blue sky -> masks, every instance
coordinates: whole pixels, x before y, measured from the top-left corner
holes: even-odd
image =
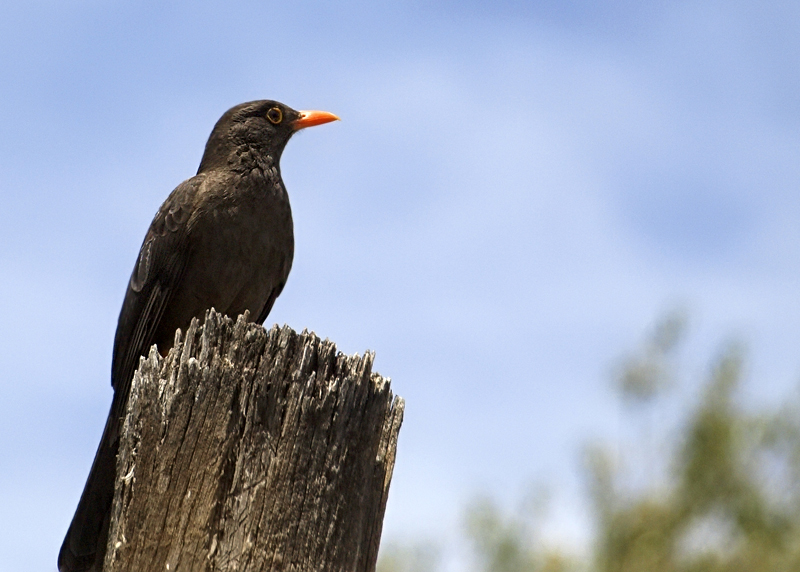
[[[282,159],[283,175],[293,203],[297,244],[293,274],[268,320],[330,337],[345,352],[377,351],[376,368],[408,402],[383,538],[449,537],[465,502],[480,490],[510,501],[533,479],[555,485],[553,528],[558,538],[582,538],[588,525],[579,474],[581,446],[589,440],[624,438],[608,375],[619,356],[635,346],[659,314],[676,304],[689,308],[690,330],[683,366],[688,379],[702,373],[719,343],[736,335],[749,345],[746,400],[773,404],[797,387],[800,339],[800,4],[785,2],[410,2],[268,3],[32,2],[0,8],[0,198],[0,309],[4,317],[0,346],[0,521],[16,523],[0,539],[7,570],[55,570],[55,556],[86,477],[111,399],[109,376],[112,340],[126,282],[150,218],[172,188],[195,172],[208,134],[221,113],[238,102],[262,98],[335,112],[343,121],[305,132],[292,139]]]

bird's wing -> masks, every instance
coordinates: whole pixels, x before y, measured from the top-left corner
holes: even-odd
[[[154,218],[145,237],[130,279],[120,314],[114,344],[112,368],[112,385],[115,389],[114,402],[112,408],[115,414],[121,414],[126,404],[131,381],[141,356],[146,355],[154,342],[154,337],[166,306],[181,282],[188,257],[188,221],[194,209],[196,195],[204,179],[204,175],[198,175],[182,183],[171,193]]]

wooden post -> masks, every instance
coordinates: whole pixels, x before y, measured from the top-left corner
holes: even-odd
[[[402,398],[393,397],[388,380],[371,371],[374,354],[347,356],[337,353],[334,343],[305,332],[298,335],[288,327],[266,330],[241,318],[235,322],[210,310],[202,327],[195,321],[164,359],[153,349],[134,377],[119,450],[116,485],[104,571],[199,571],[374,571],[404,405]]]

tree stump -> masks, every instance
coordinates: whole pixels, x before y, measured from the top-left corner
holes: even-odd
[[[153,348],[134,376],[119,448],[115,491],[104,571],[114,571],[374,571],[404,405],[402,398],[392,396],[389,380],[371,371],[374,354],[347,356],[338,353],[334,344],[305,331],[301,335],[286,327],[267,330],[240,317],[236,322],[211,310],[200,327],[196,319],[183,337],[178,331],[175,346],[164,359]]]

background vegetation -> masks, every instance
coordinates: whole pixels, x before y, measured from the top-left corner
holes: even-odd
[[[614,380],[626,420],[638,426],[637,442],[618,447],[607,444],[588,444],[585,453],[584,475],[592,506],[594,529],[589,554],[574,554],[562,547],[549,545],[541,536],[544,502],[541,493],[522,499],[516,512],[504,511],[492,497],[478,497],[465,509],[462,534],[471,554],[472,571],[510,572],[673,572],[800,571],[800,402],[794,397],[772,410],[758,410],[742,401],[737,391],[744,374],[744,349],[736,342],[724,345],[705,379],[695,380],[700,389],[693,401],[683,401],[671,427],[655,423],[658,413],[674,405],[676,349],[681,345],[686,325],[685,315],[677,311],[662,319],[643,346],[623,360]],[[435,543],[424,543],[411,546],[387,545],[379,562],[379,572],[433,571],[444,569]]]

